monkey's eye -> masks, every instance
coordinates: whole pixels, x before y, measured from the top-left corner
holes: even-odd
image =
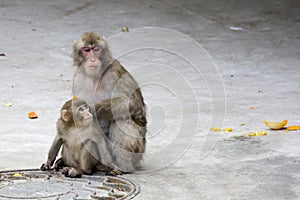
[[[80,113],[84,111],[84,110],[81,106],[78,110]]]
[[[89,53],[90,51],[97,52],[101,51],[102,47],[100,46],[95,46],[91,47],[82,47],[81,50],[86,53]]]
[[[93,51],[96,52],[100,51],[101,49],[101,47],[99,46],[95,46],[94,48],[93,46]]]
[[[82,50],[83,51],[87,53],[88,53],[93,49],[89,47],[83,47],[81,48]]]

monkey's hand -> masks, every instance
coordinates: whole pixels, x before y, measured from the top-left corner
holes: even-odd
[[[42,164],[41,168],[40,169],[44,171],[45,170],[50,170],[53,164],[53,162],[48,160],[46,163]]]
[[[124,96],[122,97],[117,97],[110,99],[105,100],[100,103],[95,105],[97,119],[99,120],[103,119],[108,120],[114,119],[116,120],[120,118],[126,118],[130,117],[130,113],[129,104],[130,100],[128,97]]]
[[[50,170],[51,168],[51,166],[49,164],[45,163],[43,164],[42,165],[40,169],[44,171],[45,170]]]

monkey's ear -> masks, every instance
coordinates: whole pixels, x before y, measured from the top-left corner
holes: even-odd
[[[71,115],[70,111],[66,110],[62,110],[61,113],[61,117],[65,122],[69,122],[71,120],[72,114]]]

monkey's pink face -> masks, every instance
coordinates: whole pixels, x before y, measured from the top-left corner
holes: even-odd
[[[98,75],[101,69],[102,63],[100,59],[100,57],[102,53],[102,47],[100,46],[94,46],[88,45],[90,46],[85,46],[80,49],[85,60],[84,65],[85,72],[89,75]]]

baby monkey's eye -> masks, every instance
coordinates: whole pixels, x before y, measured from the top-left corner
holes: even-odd
[[[83,112],[84,110],[81,106],[78,110],[79,112]]]

